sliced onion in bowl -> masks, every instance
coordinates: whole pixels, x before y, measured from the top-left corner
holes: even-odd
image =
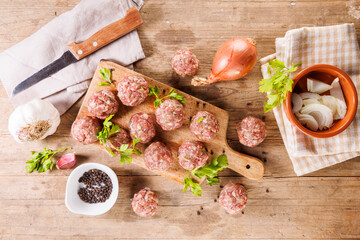
[[[337,109],[337,99],[335,97],[327,95],[323,95],[325,96],[321,96],[320,100],[318,101],[322,104],[330,108],[334,117],[335,113],[336,115]]]
[[[292,109],[294,113],[295,113],[299,112],[303,104],[303,100],[302,99],[298,94],[294,93],[293,92],[291,97],[292,105]]]
[[[331,89],[333,87],[330,85],[325,83],[318,80],[313,79],[309,78],[307,78],[307,90],[310,92],[316,93],[320,94],[325,92]]]
[[[330,108],[322,104],[318,104],[314,103],[315,104],[310,104],[303,107],[300,111],[301,114],[308,114],[314,117],[317,122],[318,122],[319,128],[321,130],[327,129],[330,128],[333,123],[333,116],[332,112]]]
[[[303,104],[304,106],[307,105],[315,103],[318,103],[316,104],[320,103],[317,99],[311,98],[307,98],[309,99],[305,99],[303,100]]]
[[[306,114],[297,114],[296,116],[300,123],[308,128],[313,131],[317,131],[319,126],[317,121],[316,120],[312,115]]]
[[[304,93],[300,93],[299,96],[303,99],[311,99],[309,98],[316,99],[320,99],[321,96],[319,94],[310,92],[302,92]]]
[[[345,102],[345,100],[341,86],[339,80],[339,78],[336,78],[332,83],[332,85],[331,83],[332,89],[330,91],[330,95],[340,100]]]
[[[347,110],[347,106],[345,102],[346,101],[344,101],[337,99],[336,104],[336,112],[334,116],[335,121],[336,120],[343,119],[345,117]]]

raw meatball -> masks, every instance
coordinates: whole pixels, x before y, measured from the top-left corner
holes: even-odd
[[[219,124],[217,119],[212,113],[205,111],[201,111],[196,114],[196,115],[192,117],[192,121],[190,125],[190,130],[200,139],[205,141],[209,141],[215,138],[216,135],[219,130]]]
[[[172,67],[175,72],[179,75],[183,77],[188,76],[194,76],[197,72],[199,68],[199,62],[196,56],[187,48],[183,48],[183,49],[177,51],[173,57],[172,60]]]
[[[265,138],[266,136],[266,127],[264,122],[259,119],[254,117],[249,116],[240,121],[236,126],[237,132],[239,139],[240,143],[246,146],[250,147],[254,147],[261,143]]]
[[[219,203],[228,213],[232,214],[236,214],[240,212],[241,212],[241,210],[245,208],[247,200],[248,199],[246,189],[240,184],[228,183],[230,184],[225,185],[224,187],[220,193],[219,199]]]
[[[111,115],[116,114],[118,110],[119,104],[114,93],[108,90],[101,90],[103,91],[94,92],[88,101],[88,111],[94,116],[100,119],[105,119]]]
[[[117,85],[118,94],[119,98],[124,105],[129,106],[136,106],[142,103],[148,95],[149,93],[149,85],[147,81],[142,77],[136,76],[125,76]]]
[[[113,151],[113,153],[119,156],[120,156],[120,153],[113,148],[120,149],[121,145],[124,144],[129,144],[129,148],[132,148],[132,142],[130,137],[128,133],[125,129],[120,129],[117,133],[113,135],[108,139],[107,138],[106,147],[109,149]]]
[[[192,170],[206,165],[208,158],[208,154],[203,143],[196,141],[186,141],[179,147],[178,151],[178,155],[179,163],[184,169],[188,170]]]
[[[157,193],[146,188],[141,190],[137,193],[134,196],[131,204],[134,212],[141,217],[152,216],[156,213],[158,206],[158,198]]]
[[[154,137],[156,133],[155,130],[154,122],[151,116],[145,113],[140,112],[133,115],[130,120],[130,124],[129,127],[130,131],[130,135],[132,139],[141,138],[141,143],[147,143],[151,141]]]
[[[76,119],[72,125],[71,132],[72,137],[77,141],[83,144],[84,145],[90,144],[95,142],[98,140],[96,136],[97,133],[101,131],[102,127],[100,122],[98,118],[87,116],[86,116]]]
[[[165,171],[168,169],[173,161],[173,157],[172,154],[171,149],[164,144],[160,142],[154,142],[147,147],[144,154],[144,160],[146,167],[152,170]]]
[[[163,130],[167,130],[168,131],[176,129],[181,127],[182,126],[185,119],[185,112],[184,108],[182,104],[176,100],[172,99],[167,99],[156,108],[155,113],[157,123],[161,126]]]

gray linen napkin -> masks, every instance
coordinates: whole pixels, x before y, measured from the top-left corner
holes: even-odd
[[[113,22],[114,22],[125,16],[126,10],[135,5],[139,10],[143,4],[143,0],[83,0],[71,10],[54,19],[28,38],[1,53],[0,56],[0,79],[9,97],[15,86],[36,72],[60,57],[67,49],[67,45],[72,42],[80,42],[85,40],[102,28]],[[10,97],[11,102],[16,106],[27,102],[35,98],[41,98],[50,101],[59,111],[62,114],[68,110],[86,91],[90,82],[89,80],[93,75],[98,62],[102,59],[107,59],[112,60],[126,66],[131,64],[145,57],[140,41],[136,30],[115,41],[87,57],[61,70],[52,76],[13,97]]]

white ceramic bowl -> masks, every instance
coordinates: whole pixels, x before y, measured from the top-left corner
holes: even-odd
[[[74,169],[68,178],[66,187],[65,202],[66,207],[72,212],[77,214],[88,215],[94,216],[103,214],[110,210],[116,202],[118,195],[118,180],[117,176],[114,171],[110,168],[104,165],[96,163],[87,163],[81,165]],[[80,187],[79,179],[83,174],[92,169],[98,169],[106,173],[110,177],[113,187],[112,192],[109,199],[102,203],[92,203],[92,204],[82,201],[78,195],[78,191]]]

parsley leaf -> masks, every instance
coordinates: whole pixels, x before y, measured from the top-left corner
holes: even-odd
[[[187,103],[186,102],[183,95],[179,94],[175,92],[175,89],[171,89],[168,95],[163,98],[168,97],[169,97],[179,101],[179,102],[185,104],[183,103]]]
[[[109,117],[105,119],[103,123],[103,127],[101,131],[96,135],[101,144],[105,145],[106,143],[108,138],[112,135],[120,131],[120,126],[111,122],[110,120],[112,119],[114,115],[110,115]]]
[[[154,95],[157,99],[158,97],[158,95],[159,91],[157,86],[156,85],[154,89],[152,86],[149,86],[149,96],[153,96]]]
[[[225,155],[220,155],[220,156],[213,158],[212,162],[207,164],[203,167],[196,169],[190,171],[191,174],[199,178],[201,178],[206,177],[207,183],[211,186],[216,183],[219,183],[218,172],[228,167],[228,163],[227,156]],[[186,191],[188,187],[190,187],[192,194],[196,195],[197,196],[201,196],[202,192],[202,189],[199,183],[195,182],[194,181],[191,177],[187,176],[184,180],[184,184],[183,191],[184,193]]]
[[[106,82],[102,82],[98,83],[98,86],[100,86],[113,85],[114,87],[113,81],[111,79],[111,70],[106,68],[100,68],[99,73],[100,71],[100,77],[105,80],[106,80]]]
[[[202,189],[199,183],[194,182],[190,177],[186,177],[185,179],[184,177],[184,183],[183,192],[185,192],[188,188],[189,186],[193,195],[194,194],[196,196],[201,196],[202,194]]]
[[[268,73],[271,74],[271,78],[267,79],[262,79],[259,83],[259,92],[264,92],[268,93],[267,98],[269,99],[265,102],[264,107],[264,111],[267,112],[271,110],[277,106],[281,104],[286,97],[288,91],[291,92],[292,90],[293,81],[290,77],[290,73],[297,71],[298,67],[301,63],[294,65],[292,62],[292,66],[289,68],[286,67],[284,63],[276,59],[269,62]]]
[[[162,103],[165,98],[172,98],[179,101],[179,102],[185,104],[183,103],[187,103],[186,102],[183,95],[179,94],[175,92],[175,89],[171,89],[169,93],[165,96],[161,98],[159,98],[159,90],[157,86],[153,87],[149,86],[149,95],[147,96],[155,96],[156,100],[154,102],[154,107],[156,108]]]
[[[206,117],[202,117],[200,118],[195,122],[198,123],[199,123],[203,121]]]
[[[71,147],[66,147],[56,151],[51,150],[46,147],[44,147],[44,151],[42,152],[31,151],[31,159],[26,162],[26,166],[25,168],[27,173],[30,173],[36,170],[40,173],[45,172],[50,169],[51,170],[53,169],[54,165],[52,158],[55,154],[59,152],[67,149],[71,149]]]
[[[131,155],[134,154],[141,155],[141,153],[139,150],[135,149],[136,144],[140,142],[141,140],[141,138],[137,138],[132,140],[132,148],[129,148],[129,144],[122,144],[119,149],[115,148],[114,149],[118,152],[120,153],[120,164],[122,165],[126,163],[130,163],[132,162],[132,158]],[[116,156],[115,153],[114,155]]]
[[[203,167],[196,169],[192,170],[191,173],[195,176],[201,178],[205,176],[208,184],[211,186],[215,183],[219,183],[218,174],[218,172],[228,167],[228,163],[227,156],[225,155],[220,155],[219,157],[215,157],[212,161],[212,162],[207,164]]]
[[[105,146],[106,151],[110,154],[115,157],[117,157],[117,156],[112,150],[107,147],[106,146],[107,140],[113,135],[120,131],[120,126],[111,122],[110,120],[112,119],[114,115],[110,115],[109,117],[104,120],[102,130],[97,135],[97,137],[101,144]],[[126,163],[126,162],[131,163],[132,161],[131,155],[135,153],[138,155],[141,155],[141,152],[139,150],[135,149],[136,144],[140,142],[142,138],[137,138],[132,140],[132,148],[129,148],[129,144],[122,144],[119,149],[115,148],[111,143],[113,149],[120,153],[120,164],[122,165]]]

